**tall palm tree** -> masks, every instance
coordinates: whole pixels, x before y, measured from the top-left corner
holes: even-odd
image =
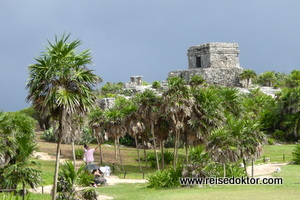
[[[163,95],[163,103],[160,108],[161,112],[165,113],[169,117],[169,121],[171,122],[173,130],[171,130],[175,133],[174,156],[174,160],[173,164],[175,169],[176,169],[178,161],[178,152],[180,136],[183,131],[185,127],[185,121],[191,117],[192,113],[192,109],[191,109],[194,104],[194,99],[191,93],[189,88],[186,83],[182,78],[177,77],[173,77],[168,80],[168,89]]]
[[[156,136],[160,144],[161,154],[161,168],[163,171],[165,166],[164,151],[164,143],[167,139],[169,135],[170,128],[170,124],[169,121],[165,115],[159,115],[156,124],[154,127],[154,130],[156,134]]]
[[[94,134],[95,135],[99,146],[100,158],[100,165],[102,165],[103,158],[102,151],[102,144],[104,140],[103,134],[105,131],[105,116],[104,111],[97,107],[90,112],[89,113],[88,122],[89,120],[89,125],[92,129]]]
[[[137,97],[138,104],[138,108],[136,112],[137,115],[140,121],[145,125],[146,129],[150,130],[153,139],[154,151],[156,158],[157,167],[158,171],[160,169],[158,155],[156,150],[157,148],[154,127],[158,114],[159,114],[158,110],[160,103],[161,105],[160,98],[153,91],[149,90],[145,90],[142,94]]]
[[[194,131],[195,136],[192,138],[198,138],[198,143],[202,144],[207,145],[209,136],[214,129],[223,125],[225,119],[224,108],[222,105],[222,99],[220,94],[218,94],[218,89],[213,86],[206,88],[202,88],[195,90],[191,90],[195,100],[194,106],[192,108],[192,113],[191,118],[188,122]]]
[[[55,41],[53,43],[48,41],[49,46],[46,47],[46,51],[39,56],[35,58],[36,64],[29,65],[29,78],[27,83],[27,87],[29,90],[27,100],[32,103],[36,110],[40,113],[48,114],[58,120],[58,129],[57,131],[58,137],[56,153],[56,164],[54,177],[53,194],[52,199],[56,199],[57,189],[57,185],[59,165],[59,156],[61,141],[67,128],[68,117],[75,113],[78,114],[83,114],[87,112],[89,108],[94,106],[95,97],[92,91],[94,85],[102,81],[101,78],[94,74],[93,71],[88,69],[85,65],[92,64],[92,59],[90,49],[77,54],[76,49],[82,44],[80,40],[68,41],[70,34],[66,35],[64,34],[61,38],[55,37]]]
[[[211,153],[215,160],[225,164],[228,160],[232,162],[236,162],[240,159],[243,161],[246,172],[247,162],[252,158],[257,158],[262,152],[262,144],[265,138],[263,133],[260,130],[260,125],[258,121],[253,119],[250,119],[246,117],[242,118],[231,116],[227,116],[227,125],[214,130],[211,135],[209,140],[208,147]]]
[[[246,69],[240,74],[240,79],[242,80],[246,80],[247,82],[246,87],[249,88],[250,83],[251,79],[256,78],[257,75],[254,70]]]

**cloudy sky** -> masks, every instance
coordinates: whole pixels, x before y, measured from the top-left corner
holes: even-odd
[[[166,80],[169,71],[187,68],[187,50],[190,46],[210,42],[238,42],[240,51],[240,63],[243,68],[255,70],[258,74],[267,71],[290,73],[294,69],[300,70],[299,56],[300,52],[300,0],[294,0],[154,0],[1,0],[0,5],[0,94],[0,110],[7,111],[17,111],[29,106],[25,100],[28,92],[25,88],[28,76],[27,65],[36,63],[34,58],[39,55],[47,44],[47,40],[53,41],[55,35],[60,36],[64,33],[71,33],[71,39],[80,39],[83,43],[80,50],[91,49],[94,64],[89,67],[106,82],[129,82],[129,76],[142,75],[144,81]]]

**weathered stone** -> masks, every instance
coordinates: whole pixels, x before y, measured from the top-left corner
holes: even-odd
[[[140,76],[131,76],[130,78],[130,82],[126,83],[125,82],[124,88],[127,89],[134,89],[138,86],[142,86],[142,78],[144,77]]]
[[[205,79],[207,83],[211,84],[215,84],[229,86],[234,86],[241,87],[242,85],[239,76],[242,72],[244,70],[240,67],[238,55],[239,55],[238,44],[236,43],[208,43],[200,45],[193,46],[189,48],[187,53],[188,57],[189,65],[187,70],[171,71],[167,77],[172,77],[176,76],[180,77],[184,79],[188,82],[192,76],[196,75],[200,75]]]
[[[115,104],[115,98],[104,98],[100,99],[97,99],[97,103],[100,108],[104,110],[107,109],[113,108],[113,107]]]

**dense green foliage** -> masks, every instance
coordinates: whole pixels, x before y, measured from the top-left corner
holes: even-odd
[[[152,84],[152,88],[158,89],[161,88],[161,85],[159,81],[154,81]]]
[[[293,150],[292,154],[293,156],[293,160],[296,164],[300,164],[300,145],[297,145]]]
[[[32,118],[27,115],[18,113],[6,113],[0,112],[0,188],[9,189],[15,189],[19,186],[23,188],[23,189],[29,186],[32,188],[36,187],[41,181],[41,171],[35,168],[36,162],[30,162],[29,159],[33,152],[36,149],[35,134],[34,130],[36,126],[36,121]]]
[[[69,200],[75,199],[79,199],[82,194],[80,191],[76,190],[76,187],[81,186],[88,186],[92,183],[94,178],[89,172],[85,170],[85,166],[84,164],[79,167],[79,169],[75,169],[75,167],[72,163],[68,162],[65,162],[61,167],[59,174],[58,183],[58,187],[57,191],[58,191],[57,199],[71,199]]]
[[[176,169],[172,168],[170,168],[158,171],[152,174],[147,177],[148,183],[148,187],[151,188],[163,188],[178,187],[180,186],[179,179],[181,176],[182,167],[177,167]]]

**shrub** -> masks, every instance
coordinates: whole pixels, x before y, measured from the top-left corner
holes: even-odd
[[[57,199],[78,199],[81,194],[77,191],[76,192],[76,187],[79,186],[87,186],[91,184],[89,183],[92,183],[94,178],[93,177],[89,172],[84,170],[85,166],[84,164],[80,166],[80,168],[76,170],[74,166],[71,162],[66,162],[61,166],[59,174],[57,190],[58,191],[57,196],[58,194]]]
[[[159,81],[154,81],[152,84],[152,88],[158,89],[161,88],[161,85]]]
[[[123,137],[121,138],[120,139],[120,144],[131,147],[135,146],[135,142],[134,138],[127,134]]]
[[[81,193],[83,199],[86,200],[96,200],[98,195],[97,191],[93,188],[88,188],[90,189],[86,189],[82,191],[82,195]]]
[[[77,148],[79,149],[75,149],[75,156],[76,160],[82,160],[83,158],[84,153],[83,149]]]
[[[175,139],[174,136],[170,136],[170,138],[169,136],[165,142],[165,146],[164,144],[165,148],[173,148],[175,143]],[[181,140],[180,139],[178,144],[180,149],[181,148],[184,146],[184,142]]]
[[[243,167],[241,167],[239,163],[233,164],[229,164],[231,163],[227,164],[226,165],[226,177],[242,177],[247,175],[246,172],[245,172]]]
[[[164,152],[164,160],[165,164],[170,164],[174,159],[174,154],[171,152],[167,150]]]
[[[57,140],[57,136],[54,131],[52,127],[51,128],[43,132],[41,138],[49,142],[56,142]]]
[[[182,167],[177,167],[177,169],[172,168],[159,171],[157,171],[147,177],[148,183],[148,187],[153,188],[163,188],[178,187],[180,186],[179,179],[181,176]]]
[[[174,154],[171,152],[167,150],[164,153],[164,162],[167,166],[169,164],[173,161],[174,157]],[[152,168],[156,168],[157,164],[156,161],[156,157],[154,153],[148,153],[147,156],[147,161],[151,163],[150,164]],[[160,163],[162,160],[161,153],[158,153],[158,158]]]
[[[269,145],[274,145],[275,143],[275,139],[269,137],[268,136],[267,141]]]
[[[293,150],[292,154],[293,156],[293,160],[295,163],[296,164],[300,164],[300,145],[297,145]]]

